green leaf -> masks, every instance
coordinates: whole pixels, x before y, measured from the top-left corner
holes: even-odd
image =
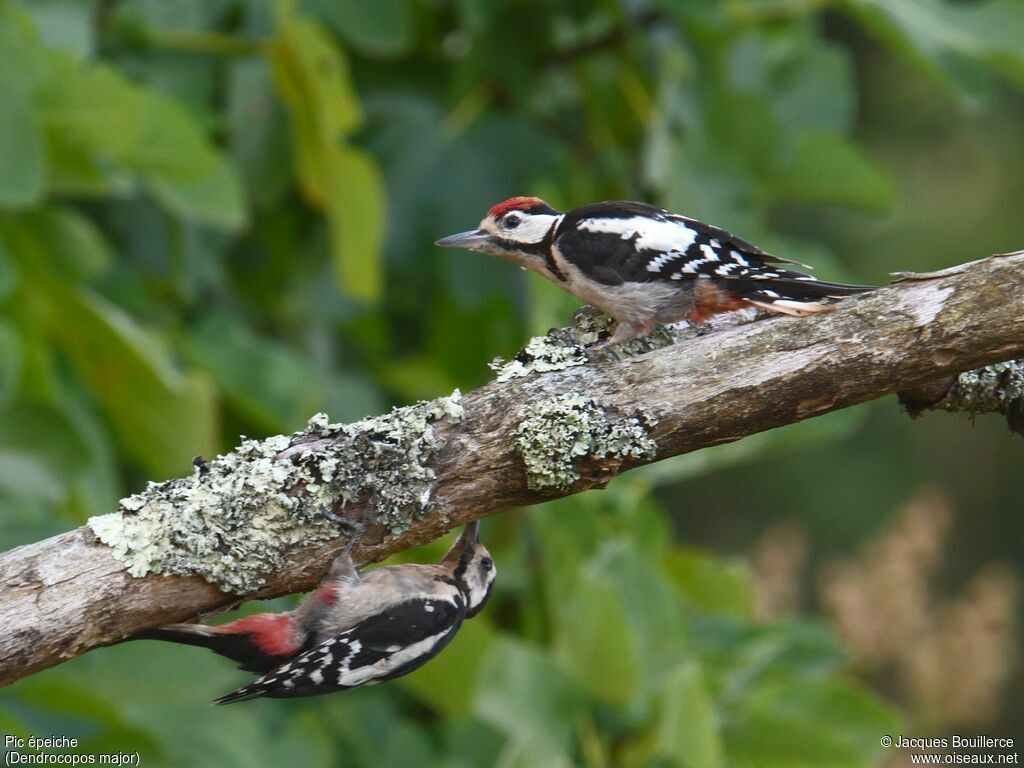
[[[78,477],[71,490],[71,503],[65,507],[75,520],[85,520],[90,517],[107,513],[116,508],[118,499],[124,494],[123,479],[121,473],[121,462],[113,445],[114,439],[110,429],[99,410],[94,397],[85,384],[67,367],[61,366],[58,372],[54,399],[63,413],[74,426],[77,433],[88,448],[90,463]]]
[[[275,83],[294,119],[297,113],[301,113],[312,122],[316,134],[323,142],[333,142],[355,129],[361,120],[361,112],[349,71],[347,60],[320,23],[312,19],[290,16],[281,23],[270,52]]]
[[[850,437],[863,424],[866,414],[864,409],[848,408],[750,436],[742,440],[711,447],[692,453],[671,458],[634,470],[632,474],[654,484],[680,482],[718,470],[757,460],[768,455],[778,458],[815,445],[838,441]]]
[[[142,129],[141,113],[145,106],[140,101],[139,90],[111,68],[100,65],[83,65],[67,57],[52,57],[47,79],[40,86],[37,98],[41,116],[48,130],[60,136],[61,142],[101,161],[125,162],[140,141]]]
[[[368,301],[376,301],[380,296],[383,280],[382,242],[384,233],[385,197],[384,185],[376,165],[368,155],[355,149],[347,148],[329,154],[331,174],[331,193],[326,210],[331,238],[333,263],[341,290],[351,297]]]
[[[887,176],[851,142],[843,136],[829,132],[807,131],[799,137],[792,159],[784,162],[765,182],[766,190],[776,198],[805,203],[844,203],[882,212],[892,204],[893,191]]]
[[[686,627],[680,610],[679,596],[668,574],[657,561],[622,541],[622,534],[604,530],[600,522],[602,517],[585,498],[578,497],[551,502],[545,509],[546,514],[534,515],[530,520],[537,528],[544,553],[544,592],[550,596],[548,611],[557,622],[562,622],[565,608],[579,591],[586,591],[588,582],[596,581],[616,590],[608,599],[622,607],[634,652],[639,690],[660,685],[664,675],[679,662],[686,645]],[[600,638],[579,637],[581,643],[593,642],[595,651],[603,653],[609,650]],[[576,628],[555,626],[570,636],[577,633]],[[611,637],[609,644],[624,646],[625,640]],[[608,609],[593,606],[594,610],[615,611],[615,607]]]
[[[97,686],[77,682],[72,675],[49,675],[29,677],[18,685],[20,705],[16,710],[45,714],[46,719],[64,732],[74,733],[78,739],[78,749],[66,751],[85,755],[101,753],[116,755],[137,753],[151,755],[154,760],[164,762],[165,755],[147,728],[138,724],[134,716],[125,716],[119,697],[111,696],[107,700],[97,688],[104,688],[102,679]]]
[[[752,688],[770,682],[782,682],[795,679],[818,679],[834,674],[847,659],[830,630],[816,622],[790,622],[762,625],[753,625],[745,621],[721,615],[697,615],[691,621],[691,641],[695,650],[704,661],[707,669],[715,671],[716,687],[723,689],[731,697],[745,697]]]
[[[0,236],[0,302],[14,294],[20,283],[20,277],[17,266],[14,261],[2,236]]]
[[[628,617],[614,584],[609,579],[584,575],[580,585],[569,594],[563,595],[559,602],[559,628],[555,640],[555,652],[563,665],[594,696],[605,701],[620,704],[628,702],[635,691],[640,677],[636,643]]]
[[[98,296],[86,292],[55,289],[58,293],[53,304],[55,333],[83,378],[95,392],[115,428],[124,450],[152,474],[160,478],[183,473],[196,455],[210,455],[215,453],[217,420],[213,389],[208,379],[197,375],[183,375],[176,370],[161,346],[127,315]]]
[[[748,173],[758,177],[770,175],[772,159],[776,156],[782,138],[782,134],[773,110],[766,97],[754,92],[720,91],[709,98],[704,114],[705,132],[711,142]]]
[[[3,87],[7,78],[3,76],[0,80],[0,161],[0,207],[21,208],[31,206],[40,200],[45,190],[46,178],[46,157],[42,134],[37,116],[27,96],[12,88]]]
[[[718,718],[712,698],[704,682],[699,665],[691,662],[680,665],[667,677],[660,700],[660,712],[656,728],[657,752],[678,768],[717,768],[725,764],[723,747]]]
[[[793,62],[773,83],[772,106],[785,131],[791,134],[810,129],[846,132],[851,129],[856,112],[856,85],[851,54],[845,49],[819,42],[806,54]]]
[[[414,24],[412,0],[378,0],[372,4],[358,0],[307,0],[302,4],[305,11],[320,18],[329,25],[333,32],[349,44],[367,53],[385,56],[396,56],[406,52],[413,44]]]
[[[89,462],[89,450],[66,417],[50,406],[20,401],[14,401],[0,408],[0,492],[22,499],[38,499],[54,503],[64,500],[69,485]]]
[[[53,193],[77,196],[99,196],[111,194],[127,195],[133,191],[135,186],[130,174],[123,169],[116,168],[94,156],[89,150],[71,141],[61,132],[50,130],[47,134],[47,146],[50,169],[50,188]]]
[[[345,58],[320,24],[313,20],[286,14],[280,22],[277,36],[270,52],[275,85],[288,109],[291,121],[292,143],[301,190],[310,203],[324,211],[328,220],[333,260],[342,291],[355,298],[372,301],[380,295],[383,271],[380,251],[384,228],[385,190],[376,164],[360,150],[342,146],[342,139],[359,124],[361,114]]]
[[[81,0],[32,0],[25,9],[30,13],[44,45],[73,52],[78,57],[85,58],[91,55],[95,46],[95,31],[99,25],[94,24],[95,3]]]
[[[268,207],[276,204],[291,184],[293,171],[286,116],[283,108],[273,94],[270,68],[264,59],[244,59],[234,63],[231,67],[227,96],[231,146],[234,161],[240,170],[245,182],[247,194],[257,207]]]
[[[753,588],[749,570],[743,561],[729,559],[693,549],[686,549],[671,552],[666,559],[666,565],[680,591],[694,606],[703,611],[733,615],[742,618],[751,618],[753,605]]]
[[[568,743],[575,719],[582,710],[583,700],[578,690],[543,650],[512,639],[504,639],[493,644],[485,656],[478,677],[473,710],[478,717],[518,742],[530,744],[534,755],[545,756],[561,754]]]
[[[224,390],[231,403],[249,420],[270,431],[289,431],[297,428],[316,411],[324,407],[326,382],[311,373],[311,363],[297,356],[292,349],[280,343],[256,336],[246,325],[225,315],[215,315],[204,321],[185,341],[185,348],[190,358],[210,371]]]
[[[465,622],[448,648],[428,664],[402,679],[401,685],[443,716],[448,718],[469,715],[472,707],[477,676],[483,659],[492,645],[497,641],[497,633],[483,616]]]
[[[158,176],[151,177],[149,187],[157,201],[166,209],[184,218],[195,220],[230,230],[240,229],[247,222],[247,211],[241,184],[231,165],[223,158],[218,158],[213,168],[199,179],[184,181]]]
[[[120,91],[123,107],[135,112],[133,139],[117,157],[120,162],[152,178],[179,183],[200,182],[208,176],[217,173],[218,155],[197,123],[181,105],[154,91],[143,90],[125,80],[118,74],[112,73],[117,82],[115,90]]]
[[[245,222],[245,208],[237,175],[206,137],[200,126],[182,106],[161,94],[138,87],[107,66],[71,62],[65,57],[55,57],[49,78],[39,92],[41,114],[62,162],[65,185],[102,188],[110,182],[103,167],[112,165],[142,176],[158,200],[173,213],[225,228],[236,228]]]
[[[55,206],[49,206],[29,216],[27,220],[38,240],[39,246],[47,253],[63,276],[82,279],[96,276],[109,268],[115,258],[105,236],[93,221],[75,209]]]
[[[361,110],[349,74],[347,60],[320,24],[314,20],[286,16],[280,23],[274,42],[269,51],[274,85],[289,112],[293,151],[301,190],[309,202],[322,209],[327,206],[333,190],[333,180],[338,170],[335,155],[342,139],[358,125],[361,119]]]
[[[300,765],[312,768],[329,768],[336,765],[334,744],[329,724],[313,710],[296,711],[282,722],[282,729],[267,740],[267,749],[261,752],[258,757],[259,761],[269,765]]]
[[[989,81],[993,72],[1001,73],[1019,86],[1024,86],[1024,54],[1019,41],[1024,38],[1024,6],[1016,0],[992,0],[974,3],[956,3],[938,0],[846,0],[840,5],[884,42],[942,82],[958,90],[962,96],[974,101],[990,95]]]
[[[679,595],[669,575],[661,565],[633,549],[607,543],[600,555],[604,562],[609,577],[616,585],[637,645],[642,676],[641,683],[645,690],[660,683],[666,673],[675,666],[687,652],[689,639],[688,626],[681,613]]]
[[[5,320],[0,319],[0,403],[4,403],[11,398],[17,386],[20,374],[22,353],[21,346],[21,339],[16,328]]]
[[[47,69],[47,52],[40,43],[38,33],[30,15],[10,2],[2,2],[0,6],[0,59],[4,66],[0,68],[0,91],[14,90],[24,95],[28,95]]]
[[[851,682],[832,680],[797,680],[766,686],[741,700],[739,711],[732,714],[725,732],[728,757],[739,768],[790,768],[818,766],[833,766],[837,768],[869,768],[876,765],[882,751],[879,741],[882,735],[899,731],[899,722],[894,711],[874,694]]]

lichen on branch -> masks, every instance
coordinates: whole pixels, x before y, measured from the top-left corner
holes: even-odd
[[[324,516],[326,511],[340,512],[351,501],[364,501],[362,524],[382,525],[394,535],[430,511],[434,474],[427,461],[444,444],[431,425],[442,419],[455,423],[463,418],[459,391],[450,396],[402,408],[352,424],[330,424],[325,413],[313,416],[305,429],[290,436],[278,435],[262,440],[245,440],[237,449],[208,462],[198,461],[191,476],[150,484],[146,490],[122,500],[117,512],[89,519],[89,527],[136,578],[152,573],[200,576],[224,591],[247,595],[262,587],[268,575],[285,566],[288,553],[296,546],[322,543],[342,535],[341,527]]]
[[[500,383],[535,374],[546,373],[584,365],[591,361],[592,350],[610,338],[614,329],[614,320],[593,307],[586,304],[574,313],[569,327],[552,329],[548,334],[531,338],[524,348],[508,362],[499,356],[490,363],[491,368],[496,374],[496,381]],[[648,335],[617,345],[617,357],[622,358],[646,353],[676,343],[680,337],[680,329],[693,330],[689,323],[684,322],[676,326],[665,326]]]
[[[899,394],[901,402],[912,416],[916,417],[928,410],[942,410],[975,416],[987,413],[998,413],[1005,416],[1011,430],[1024,436],[1024,359],[1015,359],[963,372],[956,376],[929,383]]]
[[[567,393],[530,404],[525,408],[515,434],[515,445],[525,467],[528,486],[533,491],[568,491],[582,476],[579,466],[580,461],[595,461],[607,477],[615,474],[623,463],[632,460],[651,460],[656,455],[657,445],[648,433],[658,422],[654,416],[645,412],[627,415],[601,405],[591,398],[577,393]],[[594,484],[603,485],[608,481],[597,476]]]

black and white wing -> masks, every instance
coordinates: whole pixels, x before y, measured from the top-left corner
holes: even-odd
[[[448,644],[461,626],[465,609],[460,597],[451,598],[413,599],[393,606],[361,622],[343,633],[311,647],[247,685],[216,700],[220,705],[260,697],[284,698],[310,696],[379,683],[408,673],[430,660]]]
[[[631,202],[607,202],[580,207],[566,214],[556,234],[555,243],[562,257],[592,279],[607,286],[658,281],[685,281],[701,277],[713,278],[737,297],[765,303],[812,301],[821,298],[832,298],[871,289],[867,287],[820,282],[812,276],[778,266],[796,263],[772,255],[727,231],[647,204]]]

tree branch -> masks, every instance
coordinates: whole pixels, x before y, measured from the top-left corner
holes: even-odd
[[[0,685],[100,646],[113,643],[149,627],[222,610],[244,599],[265,598],[311,588],[346,541],[339,528],[324,517],[325,510],[368,526],[355,557],[365,562],[432,540],[450,528],[512,506],[526,505],[605,484],[613,475],[637,465],[720,444],[982,366],[1024,356],[1024,254],[994,257],[893,285],[841,303],[835,311],[808,318],[773,318],[704,334],[687,333],[681,342],[622,360],[582,365],[586,352],[577,341],[596,339],[595,325],[578,325],[565,347],[566,333],[534,342],[491,383],[471,393],[411,407],[351,425],[331,425],[318,416],[300,433],[244,443],[238,450],[197,467],[191,476],[157,484],[121,502],[121,509],[86,526],[0,555]]]
[[[989,365],[953,376],[926,383],[916,388],[899,393],[900,402],[912,417],[918,417],[928,410],[943,410],[956,413],[964,413],[972,417],[987,413],[998,413],[1004,415],[1011,430],[1024,436],[1024,358]]]

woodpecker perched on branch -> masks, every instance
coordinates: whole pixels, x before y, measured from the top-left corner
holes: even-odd
[[[619,343],[651,332],[656,326],[686,320],[699,323],[717,314],[752,306],[775,313],[804,316],[827,310],[831,302],[873,287],[824,282],[776,264],[798,264],[769,254],[726,231],[642,202],[600,202],[561,213],[535,197],[515,197],[491,207],[477,229],[439,239],[437,245],[483,252],[510,260],[547,278],[581,300],[612,316],[619,322],[610,342]]]
[[[255,681],[215,701],[224,704],[265,696],[279,698],[311,696],[378,683],[409,673],[433,658],[452,640],[464,619],[477,615],[488,600],[496,574],[494,562],[478,537],[478,522],[469,523],[439,565],[399,564],[359,573],[346,552],[336,559],[327,577],[293,612],[257,614],[220,626],[174,624],[148,631],[134,638],[164,640],[204,647],[239,662],[240,668],[262,675]]]

